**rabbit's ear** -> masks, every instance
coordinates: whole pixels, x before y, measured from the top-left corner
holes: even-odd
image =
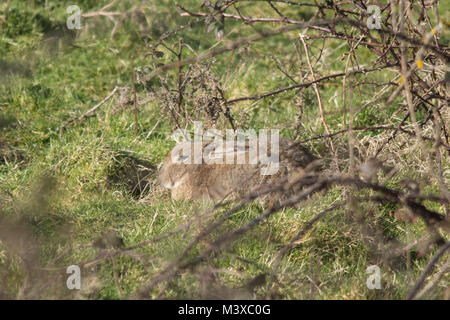
[[[229,159],[233,159],[236,153],[234,145],[229,146],[225,143],[221,142],[220,143],[214,142],[207,146],[204,150],[204,154],[205,162],[209,164],[223,164],[225,160],[229,161]],[[233,160],[230,164],[234,164]]]
[[[203,150],[203,159],[206,164],[222,164],[223,162],[223,155],[221,151],[223,148],[223,141],[221,140],[217,140],[208,144]]]
[[[178,163],[183,163],[190,157],[186,155],[177,155],[176,158],[177,159],[173,162]]]

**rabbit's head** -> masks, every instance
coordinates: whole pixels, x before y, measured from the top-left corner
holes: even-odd
[[[160,166],[159,171],[159,180],[162,186],[169,189],[174,189],[181,184],[186,177],[188,168],[187,167],[191,160],[193,152],[189,149],[192,149],[193,143],[189,142],[184,142],[175,146],[167,155],[164,159]]]

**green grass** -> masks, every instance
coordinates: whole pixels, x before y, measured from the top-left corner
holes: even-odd
[[[35,263],[41,266],[66,266],[95,258],[99,251],[94,248],[78,249],[57,259],[64,250],[82,244],[91,243],[113,229],[128,247],[171,231],[202,211],[202,204],[191,202],[175,202],[154,184],[149,192],[141,196],[132,193],[126,179],[132,179],[136,158],[153,169],[150,181],[156,181],[154,170],[174,144],[168,137],[174,127],[169,118],[163,119],[153,134],[147,136],[160,117],[161,106],[154,100],[139,111],[139,126],[136,132],[132,108],[115,110],[113,99],[104,104],[96,115],[71,125],[59,135],[61,127],[68,119],[79,116],[101,100],[117,85],[131,85],[131,56],[136,67],[148,65],[144,38],[135,22],[125,21],[113,39],[109,37],[113,26],[106,18],[89,20],[89,30],[83,30],[75,39],[65,33],[57,42],[41,42],[51,30],[64,30],[66,7],[74,1],[49,1],[49,9],[44,9],[44,1],[8,1],[0,6],[0,141],[13,149],[0,164],[0,210],[4,218],[22,221],[39,247]],[[403,299],[431,256],[383,263],[379,248],[374,250],[374,241],[363,233],[360,226],[348,210],[340,209],[331,213],[302,238],[280,263],[279,281],[284,285],[271,288],[263,285],[256,289],[256,298],[308,299]],[[345,198],[345,189],[335,186],[326,195],[314,196],[296,209],[283,209],[232,244],[231,251],[208,263],[216,269],[221,283],[232,288],[239,288],[259,274],[269,273],[278,252],[316,213]],[[296,54],[293,48],[296,32],[253,44],[247,51],[229,52],[217,57],[211,72],[223,81],[228,98],[270,91],[293,83],[278,70],[271,54],[283,59],[282,65],[291,70],[296,67]],[[128,297],[145,284],[164,267],[166,262],[176,258],[204,224],[200,222],[189,231],[137,250],[148,257],[147,268],[130,256],[120,255],[108,260],[84,271],[83,277],[99,283],[85,297],[97,299],[116,299]],[[294,128],[285,124],[293,122],[298,112],[296,90],[266,99],[233,105],[232,113],[243,128],[281,128],[284,136],[292,136]],[[380,227],[384,235],[406,241],[424,234],[426,230],[422,223],[412,224],[397,221],[389,215],[397,208],[364,204],[363,211],[372,213],[366,219],[368,225]],[[180,17],[174,7],[162,1],[152,1],[147,13],[150,17],[148,37],[156,39],[164,32],[190,20],[186,17]],[[8,273],[3,293],[7,298],[16,298],[24,278],[23,262],[0,241],[0,274]],[[166,288],[162,298],[200,298],[201,290],[196,273],[188,269]],[[344,129],[344,120],[333,98],[341,103],[342,83],[320,87],[327,114],[327,120],[332,132]],[[306,89],[301,137],[306,139],[325,132],[318,117],[315,93],[312,87]],[[198,25],[167,40],[175,46],[180,36],[197,53],[209,48],[217,41],[212,34],[205,34],[205,25]],[[238,228],[259,214],[262,209],[256,204],[247,206],[233,215],[218,232],[212,234],[191,253],[199,252],[223,232]],[[354,126],[377,126],[392,118],[396,108],[380,109],[378,105],[371,105],[356,114]],[[329,55],[320,61],[329,74],[341,71],[345,62],[339,60],[349,47],[336,48],[340,42],[329,41],[326,48]],[[56,271],[43,271],[46,277],[54,280],[54,287],[39,294],[39,298],[79,297],[65,288],[65,277]],[[366,267],[378,263],[382,271],[382,290],[368,290],[366,286]],[[254,30],[235,21],[227,21],[225,42],[252,34]],[[373,98],[373,88],[369,85],[353,93],[351,102],[356,108]],[[243,15],[273,15],[268,6],[244,4]],[[317,156],[330,157],[328,147],[322,140],[306,144]],[[84,12],[96,11],[110,1],[76,1]],[[392,71],[367,74],[365,81],[387,80],[395,78]],[[285,12],[306,20],[311,15],[308,9],[295,8]],[[442,298],[443,288],[438,286],[425,297],[431,299]],[[172,59],[167,49],[159,48],[165,54],[158,62],[167,63]],[[363,61],[371,54],[359,48],[356,55]],[[184,1],[183,6],[197,9],[196,1]],[[322,44],[315,43],[310,56],[315,57]],[[415,177],[415,172],[400,171],[400,177]],[[376,133],[362,132],[359,137],[376,136]],[[143,95],[145,90],[138,86],[138,94]],[[437,185],[431,185],[429,192],[437,190]],[[341,141],[340,148],[345,149],[346,141]],[[185,57],[193,54],[188,50],[184,50]],[[119,289],[114,278],[115,271],[118,278]],[[150,297],[156,297],[159,291],[153,291]],[[442,212],[442,207],[432,208]]]

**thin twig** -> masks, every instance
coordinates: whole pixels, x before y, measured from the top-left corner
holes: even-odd
[[[438,261],[440,257],[444,254],[446,250],[450,248],[450,242],[447,242],[433,257],[427,266],[422,273],[419,279],[418,279],[410,293],[408,294],[407,299],[410,300],[414,299],[418,291],[424,282],[427,275]]]

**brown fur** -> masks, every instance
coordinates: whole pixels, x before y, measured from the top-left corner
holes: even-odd
[[[205,164],[207,163],[195,164],[175,163],[172,159],[172,153],[181,154],[176,148],[172,149],[163,161],[161,169],[159,171],[159,181],[165,187],[170,189],[173,200],[192,199],[210,199],[216,201],[230,195],[233,196],[245,193],[264,183],[268,183],[279,178],[293,176],[303,172],[303,169],[315,159],[304,147],[297,145],[293,145],[293,141],[280,137],[279,150],[279,168],[277,173],[273,175],[260,175],[261,164]],[[194,142],[182,142],[185,144],[191,144],[191,150],[194,149]],[[245,152],[247,163],[248,163],[249,153],[247,148]],[[203,150],[209,143],[202,143]],[[193,159],[193,151],[190,158]]]

